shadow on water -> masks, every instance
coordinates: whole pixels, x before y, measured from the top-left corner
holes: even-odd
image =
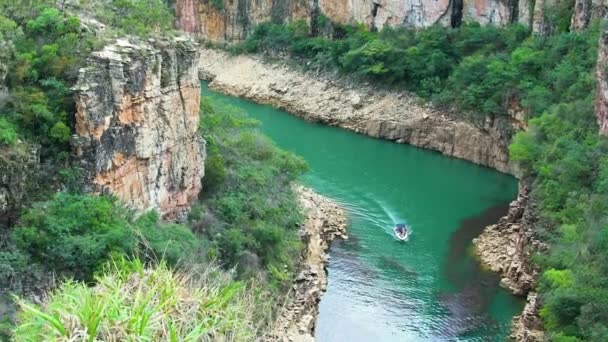
[[[488,330],[499,329],[500,325],[488,315],[493,299],[500,289],[499,285],[500,277],[495,273],[482,269],[481,265],[472,255],[472,240],[481,234],[486,226],[496,223],[508,210],[508,203],[502,203],[489,208],[479,215],[462,220],[458,230],[452,233],[449,242],[449,250],[443,265],[443,273],[455,290],[438,294],[443,307],[450,312],[450,319],[454,321],[447,325],[451,331],[447,332],[447,335],[462,337],[479,335],[481,329]]]

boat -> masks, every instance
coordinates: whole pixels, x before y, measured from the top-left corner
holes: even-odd
[[[396,225],[393,230],[395,234],[396,238],[402,241],[408,241],[411,231],[410,227],[405,224],[401,223]]]

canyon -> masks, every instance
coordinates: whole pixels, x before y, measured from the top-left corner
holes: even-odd
[[[178,27],[184,31],[194,33],[207,40],[216,42],[242,40],[258,24],[269,21],[280,23],[298,20],[305,20],[313,26],[313,30],[318,30],[318,18],[322,15],[333,23],[344,24],[361,24],[370,29],[380,29],[386,26],[396,27],[401,26],[416,28],[427,27],[435,24],[456,27],[462,22],[477,22],[483,25],[491,24],[501,26],[513,23],[518,23],[531,27],[536,34],[549,34],[554,28],[555,23],[550,19],[555,0],[441,0],[437,1],[403,0],[293,0],[284,1],[264,0],[223,0],[216,1],[174,0],[174,5]],[[606,12],[607,5],[605,0],[576,0],[570,26],[572,30],[584,30],[592,20],[602,17]]]
[[[259,103],[271,104],[310,121],[336,126],[367,135],[437,151],[446,155],[462,159],[507,173],[517,173],[516,167],[509,162],[507,146],[509,141],[508,132],[511,121],[499,118],[481,120],[477,125],[457,118],[449,112],[439,110],[421,100],[412,94],[399,91],[383,90],[341,78],[319,76],[299,72],[284,64],[272,64],[263,62],[258,56],[233,56],[217,50],[202,49],[200,69],[202,79],[211,80],[210,87],[230,95],[246,98]]]

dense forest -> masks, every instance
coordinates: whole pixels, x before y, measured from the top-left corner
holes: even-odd
[[[84,0],[78,10],[95,20],[85,21],[50,0],[0,1],[0,75],[6,74],[6,92],[0,87],[0,158],[9,163],[12,156],[28,153],[32,146],[39,147],[44,173],[31,181],[31,195],[23,209],[0,233],[0,312],[15,312],[20,324],[15,330],[13,314],[4,315],[0,333],[26,342],[41,336],[68,336],[78,329],[108,334],[101,319],[111,319],[123,338],[137,336],[175,340],[196,340],[203,336],[230,336],[237,340],[251,340],[263,331],[294,276],[302,246],[296,231],[302,220],[291,183],[308,168],[303,160],[276,147],[256,130],[256,123],[235,109],[202,101],[200,134],[206,139],[209,153],[205,168],[205,196],[194,205],[186,223],[164,223],[154,211],[139,217],[111,197],[82,194],[74,183],[79,175],[68,149],[74,126],[75,105],[72,88],[88,55],[112,39],[127,34],[138,36],[174,35],[172,12],[162,0],[111,0],[106,3]],[[543,303],[541,315],[552,341],[608,341],[608,143],[599,134],[593,110],[599,22],[582,32],[571,32],[559,19],[554,32],[547,36],[534,35],[525,27],[515,24],[502,28],[465,22],[459,29],[435,26],[415,31],[388,27],[376,33],[359,26],[334,25],[321,16],[316,24],[320,35],[312,36],[306,22],[260,24],[243,43],[228,47],[234,53],[263,53],[290,56],[305,68],[345,73],[376,84],[411,91],[425,99],[461,114],[464,119],[505,116],[515,107],[527,117],[528,130],[514,134],[510,157],[521,165],[539,204],[535,231],[551,248],[533,260],[543,271],[538,287]],[[70,277],[52,294],[47,312],[24,299],[31,291],[50,288],[55,275],[59,281]],[[142,308],[172,306],[162,321],[150,321]],[[186,306],[208,320],[178,320]],[[79,317],[79,325],[67,327],[61,321],[65,317]],[[130,294],[115,291],[126,283],[132,286]],[[107,26],[101,33],[95,29],[98,22]],[[8,292],[18,295],[16,307]]]

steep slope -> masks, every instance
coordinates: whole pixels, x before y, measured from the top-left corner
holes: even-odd
[[[198,52],[196,47],[189,39],[177,38],[173,40],[156,40],[140,41],[120,40],[93,54],[89,61],[89,66],[81,70],[76,90],[76,134],[73,140],[73,149],[85,176],[85,190],[97,193],[109,193],[118,197],[128,206],[139,211],[155,208],[165,217],[174,217],[180,215],[198,195],[201,189],[201,178],[203,174],[204,144],[198,133],[200,87],[197,77]]]
[[[212,1],[174,0],[174,5],[178,27],[187,32],[195,33],[206,39],[213,41],[230,41],[244,39],[254,26],[266,21],[283,22],[303,20],[314,24],[321,14],[332,22],[342,24],[354,24],[359,23],[370,29],[380,29],[386,26],[403,26],[417,28],[426,27],[436,24],[455,27],[466,21],[502,26],[512,23],[519,23],[531,27],[538,34],[549,34],[554,28],[556,0],[440,0],[436,1],[404,0],[290,0],[283,1],[269,0],[216,0]],[[571,26],[573,30],[581,30],[587,27],[593,19],[601,18],[606,11],[607,5],[604,0],[577,0],[572,12]]]

